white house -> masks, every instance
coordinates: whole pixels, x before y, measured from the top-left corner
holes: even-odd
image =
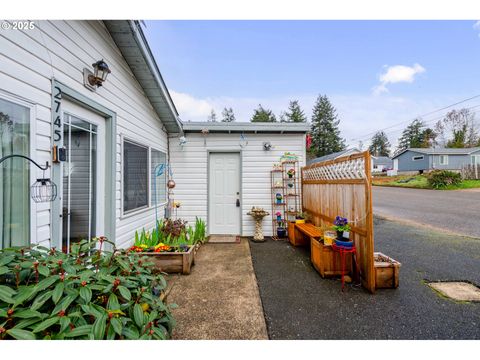
[[[284,151],[296,152],[304,163],[306,125],[277,124],[273,125],[239,123],[226,125],[182,123],[155,62],[138,21],[113,20],[109,21],[35,21],[32,27],[0,32],[0,158],[13,154],[27,156],[43,167],[48,160],[50,167],[45,173],[23,158],[8,158],[0,166],[0,248],[35,243],[66,249],[70,243],[86,237],[104,235],[114,240],[119,247],[129,246],[137,229],[154,227],[156,215],[163,216],[167,199],[166,182],[169,171],[157,172],[159,165],[169,163],[176,183],[175,198],[183,204],[178,214],[190,221],[199,216],[210,222],[219,220],[207,211],[216,203],[211,199],[212,187],[218,190],[220,182],[232,184],[233,195],[224,191],[214,201],[227,203],[234,197],[235,206],[225,207],[225,219],[236,219],[234,224],[223,227],[233,234],[251,235],[252,223],[245,214],[252,205],[270,207],[269,170]],[[35,203],[28,188],[37,178],[50,178],[57,186],[57,197],[51,202]],[[96,64],[99,79],[106,64],[110,72],[103,83],[91,76],[96,70],[92,64]],[[272,143],[271,151],[262,150],[265,141]],[[220,166],[221,161],[231,167],[228,171]],[[187,142],[181,147],[179,140],[184,135]],[[217,180],[213,180],[209,173],[219,173]],[[208,128],[209,134],[201,133],[204,128]],[[212,232],[221,229],[209,226]],[[241,207],[236,207],[238,197]]]
[[[176,182],[173,198],[181,204],[177,215],[192,223],[197,215],[207,220],[209,234],[240,234],[244,236],[252,236],[254,223],[247,213],[253,206],[261,206],[272,214],[270,172],[274,163],[279,163],[282,155],[288,151],[298,155],[301,166],[305,166],[305,135],[309,128],[307,124],[301,123],[219,123],[210,122],[206,123],[185,122],[183,128],[186,142],[181,146],[178,138],[170,138],[170,152],[173,175]],[[265,235],[272,235],[271,218],[264,218]]]

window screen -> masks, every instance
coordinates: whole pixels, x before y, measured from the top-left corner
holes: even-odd
[[[166,183],[168,168],[167,170],[166,158],[166,154],[160,151],[152,149],[151,152],[151,206],[159,205],[166,202]]]
[[[137,145],[127,141],[124,141],[123,156],[123,192],[124,200],[123,207],[124,212],[130,211],[148,206],[148,148]]]

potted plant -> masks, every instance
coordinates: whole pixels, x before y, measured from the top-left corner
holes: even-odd
[[[295,217],[296,220],[295,221],[296,224],[301,224],[306,222],[308,216],[307,213],[303,212],[299,212]]]
[[[289,178],[293,178],[295,174],[295,169],[292,168],[288,170],[287,173],[287,174]]]
[[[276,196],[277,205],[278,204],[282,204],[283,197],[281,193],[277,193]]]
[[[277,235],[279,238],[283,238],[286,237],[287,233],[285,226],[284,228],[284,223],[283,221],[279,221],[277,229]]]
[[[336,245],[347,247],[349,247],[353,246],[353,242],[348,238],[349,236],[349,232],[351,228],[350,223],[349,225],[348,220],[349,219],[338,216],[336,216],[333,227],[337,233],[337,240],[335,240]]]
[[[280,211],[277,211],[275,214],[277,218],[277,221],[281,221],[281,217],[282,215]]]

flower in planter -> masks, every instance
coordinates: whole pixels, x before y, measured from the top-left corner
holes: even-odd
[[[282,215],[280,211],[278,211],[274,214],[278,217],[282,217],[280,216]]]
[[[155,250],[153,251],[158,252],[163,252],[168,251],[170,250],[170,246],[168,245],[163,244],[165,243],[161,243],[157,244],[154,248]]]
[[[287,175],[290,177],[293,177],[295,174],[295,169],[292,168],[287,171]]]
[[[178,209],[179,207],[180,209],[181,203],[178,201],[174,201],[173,203],[173,207]]]
[[[345,232],[349,232],[351,228],[350,224],[348,222],[347,218],[339,217],[341,216],[336,216],[335,221],[334,219],[334,224],[333,228],[338,232],[342,232],[341,233]]]

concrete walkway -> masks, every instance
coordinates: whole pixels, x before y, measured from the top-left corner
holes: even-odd
[[[261,301],[252,263],[249,244],[247,240],[243,239],[239,244],[207,244],[201,247],[196,256],[195,264],[190,275],[170,275],[167,279],[171,288],[168,298],[168,303],[176,303],[179,307],[172,312],[177,322],[173,335],[173,339],[268,339]]]

